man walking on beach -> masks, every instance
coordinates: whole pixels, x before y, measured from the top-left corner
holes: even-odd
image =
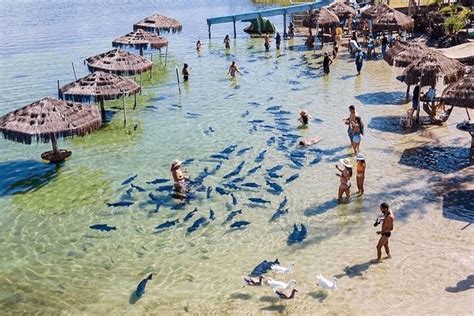
[[[383,216],[378,218],[374,225],[375,226],[382,223],[381,230],[376,232],[377,234],[381,236],[376,247],[377,251],[377,258],[373,261],[377,263],[381,262],[382,250],[383,246],[387,255],[387,258],[391,258],[390,254],[389,245],[389,239],[393,230],[393,224],[394,218],[393,213],[389,209],[389,205],[385,202],[380,205],[380,209],[383,215]]]

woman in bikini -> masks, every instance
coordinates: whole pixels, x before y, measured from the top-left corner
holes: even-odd
[[[352,176],[352,165],[349,159],[345,158],[340,160],[344,167],[344,169],[340,169],[338,165],[336,165],[336,169],[342,174],[336,174],[336,176],[340,177],[340,184],[338,192],[338,201],[339,203],[343,202],[342,197],[345,192],[346,196],[346,202],[349,202],[350,196],[350,190],[351,184],[350,179]]]
[[[359,148],[363,133],[362,134],[363,126],[360,116],[356,116],[354,121],[350,122],[352,131],[353,132],[352,141],[352,146],[355,154],[359,154]]]
[[[365,159],[363,155],[359,153],[356,158],[357,162],[356,169],[357,174],[356,177],[358,192],[361,196],[364,192],[364,188],[365,172],[366,166]]]
[[[183,79],[184,81],[188,81],[189,79],[190,72],[189,67],[187,63],[184,63],[184,65],[182,71]]]
[[[230,49],[230,39],[229,35],[226,35],[223,42],[224,42],[225,47],[226,49]]]
[[[235,77],[237,72],[238,73],[241,74],[241,73],[238,68],[235,61],[234,60],[229,68],[228,73],[226,74],[230,75],[229,74],[233,77]]]

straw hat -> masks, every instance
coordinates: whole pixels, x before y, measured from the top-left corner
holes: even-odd
[[[180,166],[181,166],[181,161],[179,160],[174,160],[171,165],[172,168],[176,168]]]
[[[357,153],[356,160],[360,161],[364,161],[365,159],[365,158],[360,152],[358,155]]]
[[[352,168],[352,165],[350,159],[346,158],[338,160],[346,167],[348,168]]]

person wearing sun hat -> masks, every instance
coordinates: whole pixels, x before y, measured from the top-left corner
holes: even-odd
[[[360,153],[356,156],[357,165],[356,163],[356,173],[357,171],[356,178],[358,190],[358,192],[361,196],[364,192],[364,186],[365,174],[366,164],[364,156]]]
[[[177,160],[174,160],[171,165],[170,171],[171,171],[174,182],[174,187],[176,191],[180,193],[184,193],[185,189],[185,177],[183,172],[181,168],[181,161]]]
[[[350,159],[346,158],[342,159],[340,159],[341,164],[344,166],[344,170],[338,167],[340,166],[336,165],[336,169],[340,172],[340,174],[336,174],[340,179],[340,184],[338,192],[338,201],[339,203],[343,201],[342,197],[345,192],[346,196],[346,202],[349,202],[350,196],[350,190],[351,184],[350,179],[352,176],[352,165]]]

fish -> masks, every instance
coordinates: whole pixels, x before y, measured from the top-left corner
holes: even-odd
[[[250,224],[250,222],[246,221],[238,221],[233,223],[229,226],[232,228],[240,228],[246,226]]]
[[[286,179],[285,183],[287,184],[299,178],[299,174],[294,174],[291,176],[287,179]]]
[[[171,180],[167,179],[161,178],[158,178],[156,179],[151,181],[145,182],[148,184],[160,184],[165,183]]]
[[[127,207],[133,204],[134,204],[134,202],[128,201],[119,201],[121,202],[111,203],[105,203],[110,207],[114,207],[127,206]]]
[[[281,201],[278,208],[280,210],[284,208],[285,208],[286,204],[287,206],[288,200],[286,196],[285,197],[283,201],[282,199],[282,203]]]
[[[210,199],[212,190],[212,187],[208,187],[207,189],[206,198],[209,199]]]
[[[242,116],[240,117],[244,118],[250,114],[248,110],[240,115]]]
[[[238,204],[238,202],[234,194],[232,193],[230,193],[230,195],[232,199],[232,203],[234,206]]]
[[[145,192],[147,191],[143,188],[139,186],[137,186],[132,183],[131,186],[134,190],[135,189],[140,192]]]
[[[215,214],[214,210],[210,209],[209,216],[209,220],[213,220],[211,221],[215,220]]]
[[[215,189],[217,193],[219,193],[221,195],[228,195],[230,192],[220,187],[216,187]]]
[[[246,179],[243,177],[238,177],[240,178],[235,178],[230,182],[235,183],[239,183],[244,181]]]
[[[293,225],[293,229],[292,231],[288,237],[287,244],[290,245],[295,243],[299,243],[303,241],[307,236],[307,230],[304,224],[301,224],[301,230],[299,230],[296,224]]]
[[[266,152],[268,151],[266,150],[262,150],[264,151],[260,152],[260,154],[256,157],[255,162],[260,162],[264,160]]]
[[[225,98],[225,99],[229,99],[231,97],[235,95],[232,93],[230,94],[228,94]]]
[[[260,126],[263,128],[268,129],[274,129],[274,126],[266,124]]]
[[[159,186],[156,190],[160,192],[167,191],[167,192],[171,192],[173,190],[174,186],[172,185],[167,185],[163,186]]]
[[[186,112],[185,115],[191,117],[198,117],[203,115],[199,113],[190,112]]]
[[[245,163],[245,161],[242,161],[233,171],[223,177],[225,179],[227,179],[234,176],[238,175],[242,169]]]
[[[285,138],[290,139],[298,139],[302,137],[300,135],[292,134],[286,133],[288,134],[285,134],[281,135]]]
[[[249,183],[245,183],[241,184],[241,186],[249,188],[258,188],[262,187],[258,184],[253,182],[247,182]]]
[[[271,172],[273,173],[268,173],[268,176],[271,178],[280,178],[283,176],[276,174],[278,173]]]
[[[236,149],[237,145],[231,145],[227,147],[220,152],[220,154],[225,154],[227,155],[231,153]]]
[[[201,217],[195,221],[191,226],[187,228],[187,232],[190,233],[194,232],[196,230],[201,226],[203,226],[206,222],[207,224],[207,219],[205,217]]]
[[[271,201],[266,200],[259,198],[251,198],[253,197],[247,199],[253,203],[262,204],[271,204]]]
[[[269,169],[267,169],[265,170],[269,173],[273,173],[280,170],[285,166],[282,165],[277,165]]]
[[[255,267],[249,275],[255,277],[259,276],[264,274],[270,270],[272,265],[279,265],[280,263],[277,257],[275,260],[276,261],[270,261],[264,260]]]
[[[116,230],[116,226],[110,226],[106,224],[95,224],[88,227],[91,229],[93,229],[102,231],[106,231],[108,232],[112,230]]]
[[[312,165],[316,164],[320,162],[322,158],[320,155],[317,156],[308,164]]]
[[[278,208],[274,214],[272,216],[270,220],[270,221],[274,221],[276,220],[282,216],[285,216],[283,215],[288,214],[289,209],[288,208],[284,209],[282,209]]]
[[[305,158],[306,153],[303,151],[295,151],[297,150],[290,152],[290,157],[299,158]]]
[[[163,229],[168,228],[174,226],[178,223],[179,223],[180,219],[174,219],[176,220],[168,221],[167,221],[155,227],[155,229]]]
[[[257,124],[265,122],[263,121],[265,120],[257,119],[253,119],[255,120],[247,121],[252,124]]]
[[[192,159],[188,159],[182,162],[181,164],[187,166],[185,165],[190,165],[191,163],[195,161],[195,159],[191,158]]]
[[[282,108],[282,106],[272,106],[265,109],[268,111],[274,111],[278,110]]]
[[[235,190],[239,190],[239,188],[235,183],[229,182],[227,183],[221,184],[225,187],[229,189]]]
[[[283,188],[278,184],[274,182],[267,180],[266,179],[266,184],[277,193],[279,194],[279,193],[283,192]]]
[[[252,147],[248,147],[244,148],[238,151],[236,154],[238,156],[242,155],[248,151],[254,148]]]
[[[290,159],[296,167],[300,168],[303,167],[303,163],[298,160],[298,159],[291,157]]]
[[[279,144],[277,148],[277,150],[286,152],[287,150],[288,152],[289,148],[283,144]]]
[[[218,159],[222,159],[229,160],[229,157],[227,155],[223,154],[214,154],[210,156],[211,158]]]
[[[239,214],[242,214],[242,210],[238,210],[234,211],[231,211],[228,215],[225,221],[226,222],[230,221],[236,216]]]
[[[274,143],[275,143],[275,138],[276,140],[275,136],[273,136],[269,138],[266,142],[267,145],[270,146]]]
[[[261,104],[257,102],[248,102],[248,105],[254,106],[258,106]]]
[[[139,298],[144,294],[146,286],[148,281],[152,279],[152,273],[150,273],[147,277],[142,280],[138,285],[135,292],[135,295]]]
[[[259,169],[263,167],[260,165],[257,166],[251,169],[247,172],[247,176],[248,176],[254,173]]]
[[[195,190],[197,191],[195,192],[202,192],[206,191],[206,187],[203,185],[198,186]]]
[[[195,215],[193,214],[197,212],[197,208],[198,207],[194,208],[194,210],[190,212],[184,217],[183,222],[186,222],[190,220],[190,219]]]
[[[138,175],[133,175],[135,176],[132,176],[128,178],[121,183],[123,185],[129,184],[130,183],[137,178]]]

